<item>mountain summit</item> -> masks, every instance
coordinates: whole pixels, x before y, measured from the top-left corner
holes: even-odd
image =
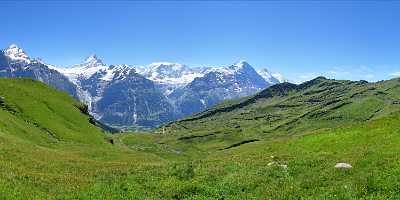
[[[91,55],[85,59],[83,63],[82,63],[77,66],[91,67],[95,67],[102,66],[106,65],[102,62],[102,60],[97,57],[96,54],[93,54]]]
[[[244,70],[252,68],[252,67],[248,62],[244,60],[241,60],[235,64],[230,67],[233,69],[240,70]]]
[[[9,57],[12,61],[21,62],[29,63],[31,62],[29,56],[25,53],[23,49],[19,48],[17,45],[13,44],[12,43],[9,47],[3,50],[5,56]]]

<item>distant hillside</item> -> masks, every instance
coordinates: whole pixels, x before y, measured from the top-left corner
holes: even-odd
[[[220,104],[215,107],[185,119],[166,125],[163,129],[164,133],[183,135],[200,135],[206,134],[216,138],[231,138],[234,142],[248,138],[258,138],[273,137],[279,135],[301,134],[305,131],[334,127],[376,119],[400,110],[400,79],[396,79],[374,83],[369,83],[365,81],[344,81],[327,79],[323,77],[319,77],[299,85],[284,83],[272,86],[252,96]]]

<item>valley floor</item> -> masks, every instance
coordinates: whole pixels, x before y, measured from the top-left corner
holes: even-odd
[[[400,130],[398,126],[400,119],[400,112],[390,116],[370,122],[346,127],[310,132],[303,135],[249,143],[226,150],[216,150],[212,152],[205,152],[199,149],[180,150],[177,146],[160,144],[158,136],[146,134],[124,134],[114,136],[115,145],[89,145],[85,146],[68,144],[47,147],[30,144],[10,138],[4,133],[0,134],[1,150],[0,199],[396,199],[400,198],[398,190],[400,186],[400,165],[399,161],[400,149]],[[350,163],[354,168],[347,170],[334,169],[334,165],[339,162]]]

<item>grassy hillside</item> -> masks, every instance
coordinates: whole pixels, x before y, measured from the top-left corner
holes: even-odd
[[[97,127],[89,123],[89,116],[82,113],[78,107],[81,105],[65,93],[59,92],[42,83],[26,79],[2,79],[0,81],[0,159],[0,199],[42,199],[74,197],[84,195],[73,191],[79,191],[86,187],[93,186],[98,182],[111,180],[131,170],[143,170],[148,166],[159,166],[164,162],[156,155],[115,147],[109,143],[110,135],[105,134]],[[137,163],[145,163],[138,166]]]
[[[368,83],[364,81],[345,81],[331,80],[321,77],[298,85],[286,83],[273,86],[253,96],[234,101],[226,102],[206,111],[185,119],[171,123],[159,130],[165,133],[179,137],[183,141],[187,141],[193,144],[200,140],[202,145],[207,141],[212,142],[215,148],[225,148],[247,140],[274,138],[285,136],[302,134],[307,131],[339,127],[374,120],[400,110],[400,78],[376,83]]]
[[[222,150],[214,150],[215,146],[211,139],[205,140],[198,139],[190,142],[163,143],[158,145],[153,143],[159,141],[157,136],[147,136],[146,142],[140,141],[138,135],[123,134],[118,136],[121,145],[134,149],[141,149],[146,152],[157,152],[166,144],[177,149],[182,150],[181,155],[189,159],[185,161],[175,161],[170,168],[159,170],[160,174],[154,175],[163,198],[168,199],[396,199],[400,198],[398,191],[400,184],[400,167],[399,156],[400,131],[398,127],[400,120],[400,112],[395,112],[381,118],[346,126],[329,129],[322,129],[314,131],[306,131],[299,135],[266,139]],[[349,163],[354,167],[348,170],[336,169],[335,164],[341,162]],[[170,188],[164,188],[166,183]]]
[[[58,92],[44,84],[28,79],[6,79],[2,78],[0,81],[0,100],[2,109],[0,110],[2,119],[0,122],[1,130],[10,132],[13,137],[40,144],[44,144],[48,145],[52,144],[70,142],[92,144],[100,144],[104,142],[104,136],[99,129],[88,123],[84,123],[89,121],[89,117],[81,113],[79,109],[82,105],[76,102],[65,93]]]
[[[399,153],[400,133],[398,127],[400,120],[399,102],[400,96],[400,81],[396,79],[379,83],[337,81],[320,78],[301,85],[282,84],[266,90],[252,97],[227,102],[205,112],[169,125],[152,133],[126,133],[112,135],[104,132],[89,122],[90,117],[81,112],[83,106],[67,95],[38,82],[25,79],[0,79],[0,199],[399,199],[398,189],[400,185],[400,170]],[[352,164],[353,169],[343,170],[333,168],[338,161]]]

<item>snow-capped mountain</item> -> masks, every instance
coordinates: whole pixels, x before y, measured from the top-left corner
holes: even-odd
[[[241,61],[227,67],[200,67],[194,68],[179,63],[163,62],[152,63],[147,66],[117,65],[107,65],[98,57],[94,54],[88,57],[82,63],[67,67],[59,67],[47,64],[38,59],[32,59],[21,49],[15,45],[11,45],[0,53],[0,77],[27,77],[44,82],[56,88],[67,92],[79,100],[87,104],[92,115],[97,119],[109,125],[124,127],[153,127],[206,109],[226,99],[236,98],[253,94],[271,85],[284,81],[280,74],[271,74],[265,69],[257,71],[246,61]]]
[[[15,64],[16,63],[20,63],[27,64],[31,63],[31,60],[27,54],[21,49],[16,46],[18,45],[12,44],[9,47],[3,50],[3,54],[10,59],[9,60],[9,61]]]
[[[91,55],[85,59],[83,63],[75,65],[75,67],[83,67],[88,68],[101,66],[105,66],[101,59],[100,59],[95,55],[97,54],[93,54]]]
[[[67,68],[54,67],[54,69],[62,73],[67,76],[70,80],[76,84],[81,80],[87,79],[91,77],[94,74],[98,72],[105,71],[103,72],[107,71],[108,67],[107,65],[103,64],[103,63],[100,59],[96,58],[98,57],[94,54],[85,59],[82,63],[74,65],[73,67]]]
[[[176,90],[169,97],[175,102],[176,107],[180,108],[180,112],[185,116],[204,110],[224,100],[229,99],[236,98],[253,94],[271,85],[273,85],[262,78],[254,69],[254,68],[245,61],[241,61],[233,65],[227,67],[215,68],[210,69],[205,72],[204,76],[198,77],[184,87]]]
[[[65,76],[61,73],[53,69],[48,65],[44,64],[40,59],[31,59],[23,50],[18,48],[14,43],[7,48],[1,51],[0,52],[0,77],[14,77],[29,78],[43,82],[58,89],[69,93],[72,97],[78,98],[78,94],[76,86]]]
[[[88,106],[93,116],[100,121],[116,126],[131,126],[152,127],[171,120],[176,119],[172,106],[167,99],[157,87],[154,82],[137,73],[137,68],[127,65],[106,65],[95,55],[91,55],[81,63],[68,68],[58,68],[57,70],[66,75],[70,80],[76,84],[80,95],[80,99],[89,105]]]

